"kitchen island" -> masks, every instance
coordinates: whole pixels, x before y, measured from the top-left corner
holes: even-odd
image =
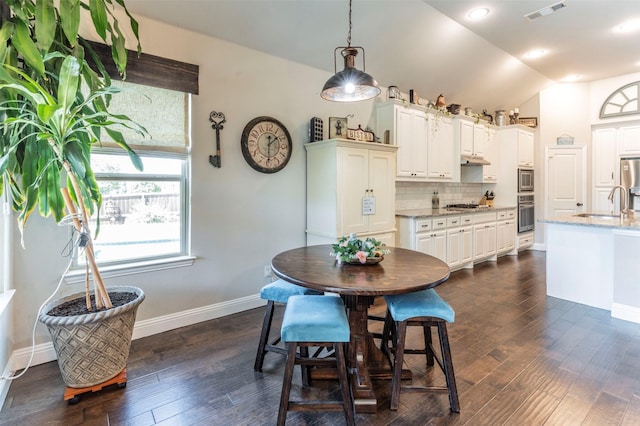
[[[586,216],[562,216],[550,218],[540,221],[546,224],[546,236],[547,258],[546,265],[547,295],[611,311],[612,317],[640,323],[640,214],[626,217],[599,215]]]

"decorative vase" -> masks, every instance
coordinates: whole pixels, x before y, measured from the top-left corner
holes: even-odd
[[[138,307],[145,297],[144,293],[140,288],[129,286],[116,286],[107,288],[108,293],[127,292],[136,294],[136,298],[126,304],[109,309],[75,316],[53,316],[46,314],[54,307],[72,300],[86,297],[84,292],[75,294],[50,302],[44,306],[38,319],[48,327],[57,356],[59,367],[65,384],[71,388],[83,388],[97,385],[115,377],[125,368],[129,353],[133,328]]]

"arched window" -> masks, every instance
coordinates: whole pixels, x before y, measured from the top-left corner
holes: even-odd
[[[600,119],[627,115],[640,114],[640,105],[639,101],[640,95],[640,80],[626,85],[618,89],[609,96],[602,106],[600,112]]]

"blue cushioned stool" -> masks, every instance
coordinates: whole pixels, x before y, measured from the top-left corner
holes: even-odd
[[[350,340],[350,330],[342,298],[330,296],[319,296],[297,295],[289,298],[285,311],[281,328],[281,339],[287,346],[287,359],[285,369],[277,425],[284,425],[288,411],[344,411],[346,421],[348,425],[354,425],[354,409],[347,374],[344,344]],[[342,396],[342,401],[291,401],[290,396],[292,376],[295,365],[301,365],[303,369],[313,365],[322,366],[330,365],[337,367],[338,375]],[[333,346],[334,355],[321,358],[304,356],[302,349],[312,346]],[[299,346],[301,349],[300,354],[296,353]]]
[[[274,312],[276,303],[286,304],[290,296],[295,295],[322,295],[322,292],[305,288],[280,279],[266,285],[261,289],[260,294],[261,299],[267,300],[266,309],[256,357],[254,367],[254,371],[262,371],[263,361],[267,352],[273,352],[286,355],[286,348],[276,346],[280,341],[280,335],[270,343],[268,341]]]
[[[387,311],[381,348],[387,354],[390,350],[395,353],[392,365],[392,377],[390,410],[398,410],[400,391],[429,392],[441,392],[448,393],[451,411],[456,412],[460,411],[454,372],[446,327],[446,322],[453,322],[455,318],[454,309],[432,289],[399,295],[385,296]],[[426,354],[427,366],[434,366],[434,358],[444,373],[447,387],[429,386],[431,387],[401,386],[401,378],[404,354]],[[407,326],[423,326],[423,332],[425,349],[405,349]],[[431,332],[431,327],[437,327],[440,344],[441,360],[436,354],[432,345]],[[392,340],[392,347],[388,348],[390,336]]]

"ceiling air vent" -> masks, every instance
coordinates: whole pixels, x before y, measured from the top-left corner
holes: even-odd
[[[524,15],[529,21],[533,21],[544,16],[546,16],[562,8],[566,7],[566,1],[561,1],[545,7],[533,12]]]

